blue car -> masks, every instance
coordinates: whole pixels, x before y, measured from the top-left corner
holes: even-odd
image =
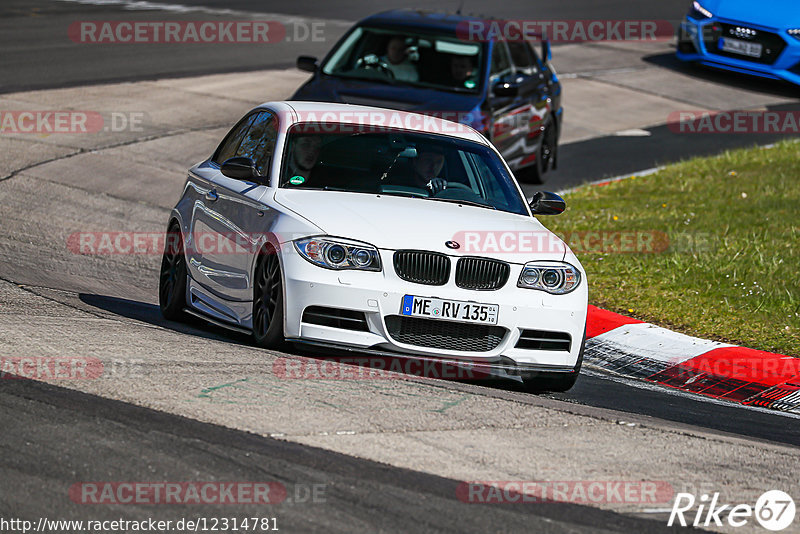
[[[765,2],[755,2],[751,0],[699,0],[693,2],[689,12],[680,27],[677,54],[679,59],[727,70],[800,84],[800,0],[769,0]]]
[[[470,125],[483,134],[495,145],[522,182],[543,183],[546,173],[557,166],[558,144],[563,114],[561,103],[562,87],[550,63],[551,53],[548,41],[538,40],[535,47],[527,40],[499,41],[491,37],[477,38],[463,30],[471,23],[479,25],[487,21],[473,17],[403,9],[385,12],[368,17],[349,30],[320,63],[315,57],[302,56],[297,59],[297,67],[315,75],[294,94],[293,100],[349,103],[430,114]]]

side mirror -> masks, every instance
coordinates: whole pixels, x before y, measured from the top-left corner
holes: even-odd
[[[557,215],[562,213],[566,208],[566,204],[562,197],[552,192],[540,191],[535,193],[531,200],[529,205],[533,214],[536,215]]]
[[[519,85],[515,83],[507,82],[498,82],[493,86],[492,90],[495,97],[514,97],[518,95],[519,89]]]
[[[318,61],[316,57],[310,56],[298,56],[296,63],[297,68],[300,70],[315,73],[318,68]]]
[[[552,52],[550,42],[547,40],[542,40],[542,58],[545,63],[552,61]]]
[[[245,157],[234,157],[224,161],[221,167],[221,172],[224,176],[235,179],[241,180],[256,181],[260,182],[259,178],[262,178],[258,172],[252,159]]]

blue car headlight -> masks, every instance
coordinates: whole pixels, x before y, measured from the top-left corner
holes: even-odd
[[[382,267],[378,250],[374,246],[364,243],[336,238],[320,237],[312,237],[293,241],[296,250],[301,256],[312,264],[325,268],[337,270],[345,270],[349,269],[371,271],[381,271]]]
[[[529,262],[524,265],[518,280],[517,286],[521,288],[535,289],[547,292],[553,294],[567,294],[574,290],[580,283],[580,273],[577,268],[567,263],[541,262]]]
[[[703,7],[699,2],[695,0],[692,4],[688,16],[699,20],[711,18],[713,17],[713,14],[708,10]]]
[[[797,39],[800,40],[800,28],[794,28],[796,29],[791,29],[787,30],[787,33]]]

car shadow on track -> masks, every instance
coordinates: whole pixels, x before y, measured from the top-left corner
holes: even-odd
[[[129,299],[97,294],[80,293],[78,296],[80,301],[92,307],[123,317],[143,322],[177,332],[207,339],[219,340],[244,345],[250,344],[250,338],[246,335],[237,333],[190,317],[186,322],[179,322],[169,321],[163,318],[158,305]]]
[[[788,98],[797,99],[800,94],[800,88],[786,81],[769,79],[715,68],[697,64],[683,62],[676,57],[674,53],[663,53],[643,57],[642,60],[653,65],[708,82],[732,87],[737,89]]]
[[[402,356],[377,356],[346,350],[340,350],[295,344],[288,344],[280,351],[286,355],[311,358],[320,362],[340,362],[346,364],[399,373],[413,379],[438,379],[461,383],[475,384],[507,391],[524,391],[521,384],[508,379],[488,377],[479,369],[470,373],[460,373],[448,367],[432,365],[423,366],[416,360]],[[264,350],[254,345],[250,336],[190,317],[186,323],[170,321],[163,318],[158,305],[134,300],[104,295],[81,293],[78,298],[84,304],[115,315],[157,326],[183,334],[245,346],[250,346],[255,350]],[[351,376],[353,371],[332,370],[322,364],[302,368],[307,372],[312,373],[322,379],[331,379],[335,376],[322,376],[326,373],[336,373]]]

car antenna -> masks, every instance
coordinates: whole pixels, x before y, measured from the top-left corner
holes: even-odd
[[[463,6],[464,2],[464,0],[461,0],[461,1],[457,10],[456,9],[456,14],[460,16],[462,13]]]

